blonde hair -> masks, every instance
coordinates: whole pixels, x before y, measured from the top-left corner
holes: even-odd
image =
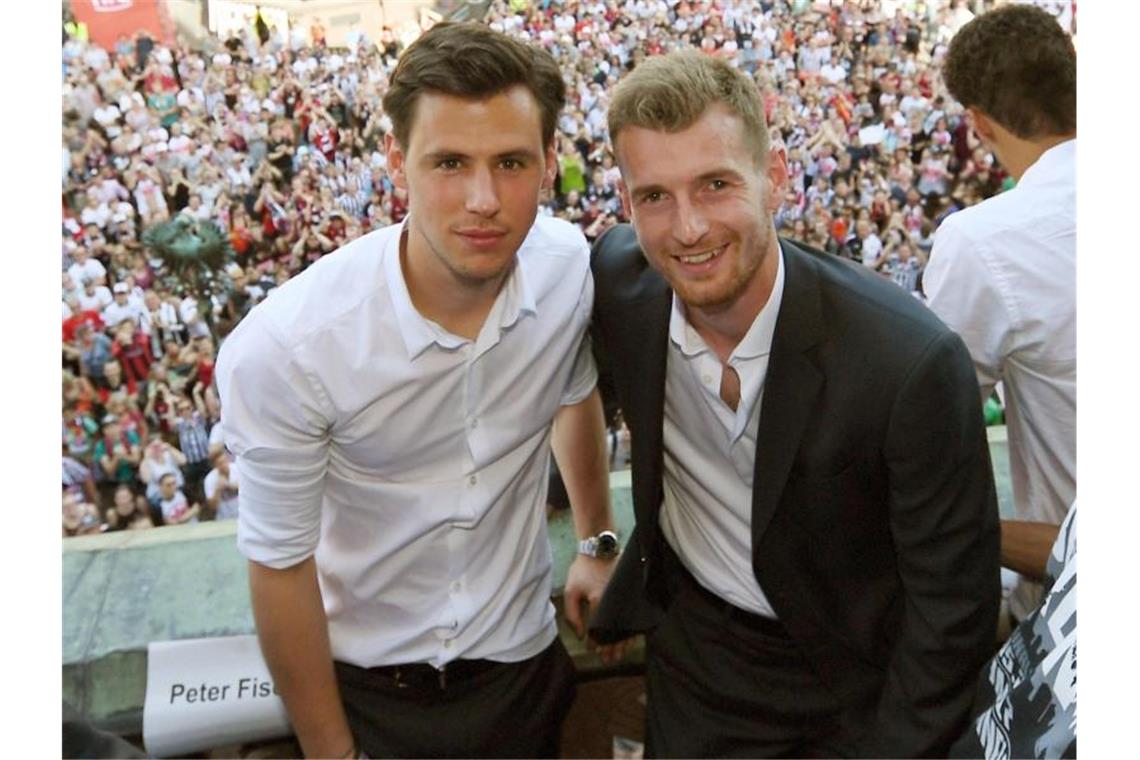
[[[619,82],[614,91],[607,115],[610,140],[616,151],[617,137],[624,128],[631,126],[672,133],[685,130],[698,120],[707,109],[716,104],[722,104],[742,120],[745,141],[751,148],[758,166],[764,164],[770,146],[760,88],[746,75],[725,62],[694,50],[685,50],[647,59]]]

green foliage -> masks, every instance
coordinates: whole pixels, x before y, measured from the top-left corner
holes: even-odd
[[[142,234],[142,243],[158,258],[164,262],[163,273],[200,297],[208,297],[225,285],[224,266],[235,259],[235,254],[224,231],[215,222],[195,220],[183,214],[178,214],[170,221],[150,227]]]
[[[167,287],[175,293],[189,293],[198,299],[200,312],[212,328],[212,311],[210,297],[229,288],[229,278],[224,272],[224,267],[236,257],[226,233],[214,222],[193,219],[186,214],[177,214],[170,221],[152,226],[143,233],[142,242],[147,247],[152,258],[160,258],[163,263],[161,275]]]

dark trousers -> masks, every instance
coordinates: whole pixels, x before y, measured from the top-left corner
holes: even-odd
[[[442,674],[425,664],[367,669],[336,661],[336,675],[349,724],[360,750],[370,757],[557,757],[561,726],[576,693],[576,668],[561,641],[557,638],[544,652],[517,663],[501,663],[482,660],[451,663]]]
[[[833,757],[854,755],[857,749],[841,735],[839,704],[777,621],[736,608],[699,586],[665,544],[663,566],[672,600],[664,621],[647,637],[647,757]]]

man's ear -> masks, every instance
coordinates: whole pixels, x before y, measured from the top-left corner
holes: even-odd
[[[780,142],[771,142],[765,172],[768,182],[767,191],[765,195],[765,202],[769,213],[774,214],[780,207],[783,202],[788,182],[788,175],[785,146]]]
[[[390,132],[385,135],[385,148],[387,164],[387,171],[394,185],[399,189],[407,190],[405,167],[405,155],[392,133]]]
[[[978,108],[969,106],[966,110],[970,118],[970,124],[975,133],[979,138],[988,143],[992,143],[996,136],[995,124],[991,118]]]
[[[555,141],[552,139],[547,146],[545,152],[545,166],[541,188],[543,190],[552,190],[558,169],[558,157],[555,145]]]

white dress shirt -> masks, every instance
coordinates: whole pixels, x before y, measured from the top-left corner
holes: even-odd
[[[938,229],[923,283],[931,309],[962,337],[971,352],[984,399],[1000,380],[1004,394],[1014,501],[1019,519],[1061,524],[1076,493],[1076,313],[1075,280],[1076,232],[1075,139],[1047,150],[1024,174],[1015,188],[948,217]],[[1020,618],[1028,614],[1034,606],[1030,592],[1015,592],[1010,606]]]
[[[667,364],[663,438],[664,450],[664,501],[660,522],[663,534],[680,559],[701,585],[737,607],[760,614],[777,617],[753,573],[751,534],[753,480],[761,401],[775,327],[784,287],[784,264],[781,250],[773,289],[768,301],[727,361],[740,379],[740,396],[735,413],[720,397],[722,366],[719,359],[686,319],[683,304],[674,293]]]
[[[579,229],[561,220],[538,218],[517,254],[516,263],[475,341],[459,337],[419,314],[411,302],[400,264],[400,224],[363,236],[318,261],[250,312],[222,346],[217,365],[226,446],[237,455],[241,476],[238,545],[247,558],[273,568],[290,567],[315,553],[334,658],[364,667],[424,661],[437,666],[458,658],[518,661],[540,653],[556,636],[545,509],[552,418],[560,406],[583,401],[596,385],[596,371],[585,335],[594,296],[586,241]]]

